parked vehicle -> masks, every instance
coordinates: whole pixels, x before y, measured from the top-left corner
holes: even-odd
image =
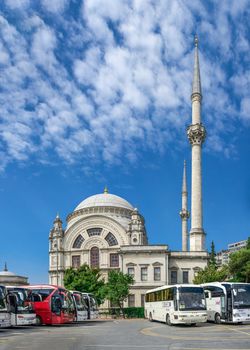
[[[99,314],[97,302],[95,296],[91,293],[85,293],[83,292],[82,294],[84,298],[86,304],[88,308],[88,319],[94,319],[98,318]]]
[[[189,324],[193,325],[207,321],[207,317],[205,297],[203,288],[198,285],[184,284],[182,285],[167,285],[147,291],[145,297],[145,317],[151,321],[155,320],[165,322],[170,326],[173,324]]]
[[[36,313],[36,322],[38,325],[45,324],[59,324],[70,323],[74,321],[75,317],[75,308],[73,299],[71,293],[64,288],[53,285],[29,285],[28,287],[31,292],[34,309]]]
[[[11,326],[11,318],[10,313],[8,309],[7,298],[7,292],[5,287],[0,285],[0,328],[3,328]]]
[[[24,287],[14,286],[6,286],[7,294],[7,303],[9,304],[9,308],[11,319],[11,325],[13,326],[28,325],[32,325],[36,324],[36,316],[30,297],[28,289]]]
[[[241,323],[246,321],[250,321],[250,283],[219,282],[210,282],[202,285],[204,289],[206,298],[208,316],[208,320],[213,321],[216,323],[226,322],[231,323]]]
[[[83,321],[88,319],[88,307],[85,301],[84,297],[82,293],[77,291],[70,291],[73,298],[74,303],[75,307],[75,320],[78,321]]]

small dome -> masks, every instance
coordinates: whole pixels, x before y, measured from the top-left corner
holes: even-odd
[[[132,210],[134,209],[132,205],[124,199],[116,195],[110,194],[106,192],[105,193],[99,194],[94,195],[89,197],[84,200],[76,207],[74,211],[76,211],[84,208],[97,207],[117,207]]]
[[[17,276],[15,273],[8,271],[3,270],[5,271],[0,271],[0,276]]]

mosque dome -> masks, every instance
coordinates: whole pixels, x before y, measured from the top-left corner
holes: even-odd
[[[0,284],[3,285],[12,285],[16,286],[21,285],[27,285],[28,283],[28,277],[18,275],[10,271],[8,271],[6,262],[5,265],[4,270],[0,271]]]
[[[115,207],[122,208],[130,210],[133,210],[134,208],[129,202],[122,198],[116,195],[108,193],[107,187],[106,189],[105,187],[104,193],[100,194],[93,195],[87,198],[80,203],[74,210],[75,211],[86,208],[95,207]]]
[[[4,271],[0,271],[0,276],[18,276],[14,273],[9,271],[2,270]]]

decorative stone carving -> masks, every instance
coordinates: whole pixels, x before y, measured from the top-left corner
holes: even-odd
[[[85,249],[90,250],[93,246],[97,246],[99,248],[104,248],[108,247],[108,246],[107,242],[103,240],[104,239],[100,237],[96,238],[90,237],[92,238],[90,238],[86,241],[84,243],[82,248]]]
[[[184,218],[188,219],[190,216],[190,214],[188,210],[184,209],[182,209],[179,214],[180,214],[181,219],[186,219]]]
[[[206,130],[204,126],[200,123],[196,123],[198,124],[193,124],[188,127],[187,130],[187,134],[189,141],[191,145],[202,145],[205,140],[206,136]]]

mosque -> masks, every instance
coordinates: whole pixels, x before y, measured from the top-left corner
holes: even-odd
[[[201,165],[202,145],[206,136],[206,131],[201,121],[201,110],[202,98],[200,74],[198,51],[198,40],[196,36],[194,54],[194,72],[191,97],[192,105],[192,123],[187,129],[187,136],[191,146],[192,157],[191,192],[191,229],[188,235],[188,220],[190,216],[187,203],[186,165],[184,161],[182,192],[182,207],[180,213],[182,224],[182,251],[170,251],[166,244],[151,245],[148,241],[144,218],[136,208],[126,200],[114,194],[110,194],[106,187],[103,193],[91,196],[82,201],[67,217],[67,226],[63,229],[61,218],[57,216],[49,235],[49,283],[63,285],[64,270],[71,267],[76,268],[85,263],[92,267],[99,267],[105,278],[111,269],[117,269],[134,277],[135,282],[131,289],[127,302],[127,306],[143,306],[145,291],[165,284],[186,283],[191,283],[196,273],[207,265],[208,254],[205,248],[205,233],[203,228],[202,215],[202,169]]]

